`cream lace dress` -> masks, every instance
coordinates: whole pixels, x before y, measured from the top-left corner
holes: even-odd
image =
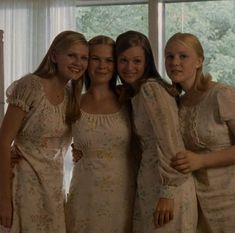
[[[13,83],[7,90],[8,99],[8,103],[17,106],[27,113],[22,126],[19,131],[14,142],[22,154],[22,159],[16,164],[14,169],[13,190],[13,204],[14,212],[11,233],[65,233],[64,203],[65,199],[63,184],[63,157],[69,145],[70,139],[70,132],[65,122],[65,111],[68,97],[66,94],[64,100],[61,104],[53,105],[49,102],[44,93],[43,88],[40,82],[40,78],[34,75],[27,75]]]
[[[134,178],[132,157],[130,151],[130,137],[131,139],[130,125],[128,113],[124,107],[117,112],[112,114],[91,114],[81,110],[81,118],[73,125],[73,134],[75,147],[83,152],[83,157],[74,165],[72,178],[69,191],[66,208],[66,213],[67,233],[128,233],[132,232],[132,224],[133,202],[135,190],[135,182]]]
[[[137,133],[140,136],[143,150],[138,177],[137,197],[135,205],[134,228],[134,233],[195,233],[197,220],[197,206],[195,190],[193,179],[191,175],[186,176],[179,173],[174,169],[170,167],[170,158],[180,151],[184,149],[183,141],[180,134],[178,116],[178,111],[175,99],[168,94],[165,89],[152,79],[151,79],[142,85],[140,91],[132,100],[132,104],[134,112],[134,120]],[[158,201],[160,197],[170,198],[174,198],[174,218],[171,222],[160,228],[155,228],[153,222],[153,214],[156,208]]]
[[[203,153],[225,149],[235,144],[235,88],[227,85],[217,83],[217,84],[207,91],[199,103],[189,106],[182,105],[180,108],[180,119],[183,138],[187,149],[194,151],[197,153]],[[226,166],[226,167],[206,169],[202,169],[194,173],[196,189],[200,210],[199,214],[198,233],[231,233],[235,232],[235,165]]]

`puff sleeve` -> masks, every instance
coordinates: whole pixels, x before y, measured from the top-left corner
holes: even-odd
[[[6,93],[7,99],[7,103],[11,104],[20,108],[24,111],[27,112],[30,110],[34,102],[35,97],[37,88],[36,86],[32,75],[27,75],[18,80],[15,81],[7,88]]]
[[[182,184],[188,177],[188,175],[185,175],[172,168],[170,165],[172,157],[178,152],[184,150],[183,140],[180,133],[178,113],[178,108],[175,99],[160,85],[155,81],[149,81],[142,85],[140,92],[141,98],[144,100],[143,104],[148,116],[153,129],[154,134],[153,136],[155,140],[156,144],[157,151],[156,152],[159,159],[159,171],[161,179],[161,183],[160,192],[161,197],[170,198],[174,197],[176,187]]]
[[[235,87],[225,85],[220,88],[217,94],[217,101],[219,112],[220,117],[222,121],[226,122],[230,130],[233,134],[235,137]]]

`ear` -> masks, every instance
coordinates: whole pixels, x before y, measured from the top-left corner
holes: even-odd
[[[196,68],[198,68],[202,67],[204,59],[203,57],[199,57],[196,65]]]

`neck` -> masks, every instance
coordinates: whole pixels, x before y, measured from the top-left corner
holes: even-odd
[[[92,86],[88,89],[87,94],[92,95],[94,98],[99,99],[106,98],[108,94],[109,95],[112,95],[113,93],[113,92],[108,85],[99,85],[95,86]]]

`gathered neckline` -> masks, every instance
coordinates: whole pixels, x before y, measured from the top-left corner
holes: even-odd
[[[109,113],[91,113],[87,112],[82,109],[80,109],[81,113],[86,115],[95,116],[102,116],[100,117],[105,116],[103,117],[108,116],[113,116],[118,115],[121,111],[123,107],[121,107],[117,112]]]

